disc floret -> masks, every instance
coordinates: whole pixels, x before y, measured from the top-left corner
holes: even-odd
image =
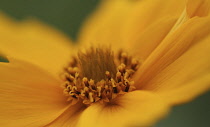
[[[85,104],[90,104],[96,102],[109,102],[120,94],[124,94],[131,91],[135,89],[133,85],[134,83],[132,79],[133,74],[138,70],[139,61],[127,55],[127,53],[120,51],[115,57],[110,49],[92,49],[88,52],[84,53],[79,53],[77,58],[74,57],[67,68],[65,68],[64,81],[65,79],[64,88],[64,93],[73,104],[80,100]]]

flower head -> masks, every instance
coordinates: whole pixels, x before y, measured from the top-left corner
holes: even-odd
[[[210,47],[209,43],[210,37],[210,33],[209,0],[189,0],[186,2],[182,0],[169,0],[165,1],[159,0],[106,0],[101,3],[98,9],[85,23],[79,35],[78,42],[75,46],[71,40],[59,32],[39,22],[29,20],[21,22],[16,22],[7,18],[2,13],[0,16],[0,54],[8,57],[9,63],[0,62],[0,125],[6,127],[21,126],[40,127],[90,127],[94,126],[105,127],[150,126],[167,114],[172,106],[190,101],[210,88],[210,55]]]

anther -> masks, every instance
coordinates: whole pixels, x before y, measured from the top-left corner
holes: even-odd
[[[136,71],[137,69],[138,61],[137,60],[133,58],[131,62],[131,68]]]
[[[117,72],[116,77],[118,83],[119,81],[120,83],[121,79],[122,74],[119,72]]]
[[[91,79],[89,82],[90,86],[94,86],[94,80]]]
[[[73,68],[72,67],[68,67],[67,70],[71,75],[73,72]]]
[[[127,53],[123,52],[121,55],[121,62],[122,62],[127,65],[128,63],[128,57]]]
[[[74,76],[77,71],[78,73],[78,68],[77,67],[71,68],[73,67],[68,67],[67,69],[68,73]]]
[[[105,73],[108,79],[110,80],[111,79],[111,75],[109,71],[106,71]]]
[[[98,97],[102,96],[101,95],[101,86],[99,86],[97,87]]]
[[[75,78],[71,75],[66,75],[67,80],[71,82],[73,82]]]
[[[82,80],[86,87],[87,86],[88,87],[89,86],[88,81],[88,80],[85,76]]]
[[[93,93],[91,91],[89,94],[89,98],[90,102],[94,102]]]
[[[125,64],[122,63],[119,67],[118,65],[118,69],[121,73],[125,73],[125,66],[126,68]]]
[[[80,93],[83,98],[85,95],[85,94],[84,90],[81,90],[81,93]]]
[[[121,54],[122,58],[127,58],[128,57],[127,53],[124,52]]]
[[[89,92],[89,88],[87,87],[85,87],[84,90],[85,92]]]

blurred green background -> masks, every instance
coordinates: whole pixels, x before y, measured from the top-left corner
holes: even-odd
[[[21,20],[27,17],[34,17],[44,22],[49,24],[62,31],[63,31],[72,38],[76,39],[78,31],[82,23],[87,16],[94,10],[96,6],[99,2],[99,0],[43,0],[0,0],[0,11],[1,11],[11,16]],[[210,91],[195,100],[187,104],[175,107],[174,107],[169,116],[157,123],[154,127],[210,127]],[[4,61],[1,57],[0,61]]]

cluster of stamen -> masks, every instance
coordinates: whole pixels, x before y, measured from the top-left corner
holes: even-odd
[[[83,54],[81,54],[85,57],[81,57],[81,55],[78,55],[78,57],[74,57],[68,66],[68,67],[65,68],[64,79],[65,82],[63,86],[64,88],[64,94],[68,97],[68,101],[71,101],[71,103],[75,103],[79,101],[80,99],[85,104],[90,104],[96,102],[109,102],[117,96],[121,94],[124,94],[135,89],[134,85],[133,87],[134,82],[130,79],[138,68],[139,62],[135,59],[127,55],[127,53],[120,51],[117,56],[112,55],[111,51],[109,52],[108,52],[104,50],[98,51],[98,52],[92,49],[89,53]],[[100,59],[99,61],[103,63],[105,62],[104,58],[109,63],[113,63],[113,67],[109,67],[109,65],[104,64],[104,68],[100,66],[101,63],[89,63],[90,65],[86,66],[87,70],[90,68],[92,69],[99,64],[98,69],[94,70],[88,70],[93,72],[95,74],[92,78],[91,76],[92,72],[90,75],[86,74],[87,72],[84,71],[84,67],[87,63],[89,59]],[[88,56],[92,56],[86,61],[83,60],[88,57]],[[98,75],[103,75],[100,77],[101,76],[96,77]],[[99,72],[97,71],[102,71],[101,70],[105,72]],[[108,57],[106,58],[107,53]]]

